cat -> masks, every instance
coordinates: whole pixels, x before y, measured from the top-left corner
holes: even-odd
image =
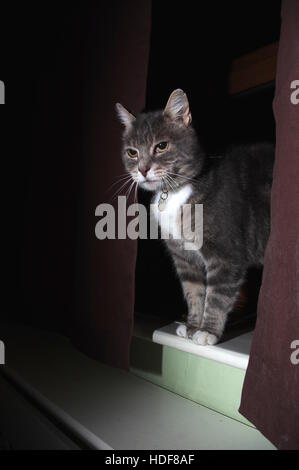
[[[165,241],[177,272],[188,307],[187,322],[179,325],[176,332],[178,336],[191,339],[197,345],[214,345],[222,338],[228,315],[233,310],[248,267],[263,265],[264,253],[270,230],[270,199],[274,154],[274,146],[270,143],[231,147],[225,154],[212,159],[207,156],[201,146],[196,132],[192,125],[192,119],[188,98],[182,90],[177,89],[170,96],[164,110],[141,113],[135,116],[118,103],[116,105],[117,114],[124,127],[122,151],[124,166],[136,183],[142,188],[153,192],[153,210],[158,214],[159,204],[163,203],[163,209],[168,210],[178,224],[182,223],[182,219],[177,216],[179,208],[184,204],[203,204],[203,244],[198,250],[186,250],[181,240],[177,240],[172,237]]]

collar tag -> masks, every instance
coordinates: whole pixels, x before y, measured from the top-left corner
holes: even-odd
[[[165,209],[168,197],[169,194],[167,189],[164,189],[161,194],[160,197],[158,204],[158,209],[159,207],[160,212],[163,212]]]

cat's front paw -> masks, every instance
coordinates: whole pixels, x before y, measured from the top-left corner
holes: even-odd
[[[176,330],[176,333],[179,337],[187,339],[191,339],[195,344],[200,345],[214,345],[218,342],[219,338],[217,336],[210,333],[209,332],[196,329],[196,327],[184,324],[179,324]]]
[[[218,337],[206,331],[198,330],[193,334],[192,339],[193,342],[198,345],[204,345],[202,346],[209,345],[215,345],[218,341]]]
[[[181,324],[177,327],[176,332],[176,333],[179,337],[186,338],[188,337],[187,332],[187,328],[185,324]]]

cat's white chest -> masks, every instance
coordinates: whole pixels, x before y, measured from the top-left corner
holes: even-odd
[[[159,202],[161,197],[162,191],[158,192],[154,200],[152,208],[153,214],[156,220],[159,224],[161,228],[161,232],[162,236],[169,233],[170,237],[176,238],[180,238],[181,230],[181,220],[182,206],[186,204],[192,193],[192,189],[191,185],[186,185],[178,191],[174,193],[170,192],[166,201],[165,200],[163,211],[160,211],[159,206]]]

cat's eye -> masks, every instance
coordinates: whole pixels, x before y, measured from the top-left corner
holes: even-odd
[[[167,150],[169,146],[168,142],[162,142],[158,144],[155,148],[155,152],[159,154],[160,153],[162,153],[166,151]]]
[[[128,150],[127,148],[127,153],[130,158],[137,158],[138,156],[138,151],[136,149],[130,148]]]

